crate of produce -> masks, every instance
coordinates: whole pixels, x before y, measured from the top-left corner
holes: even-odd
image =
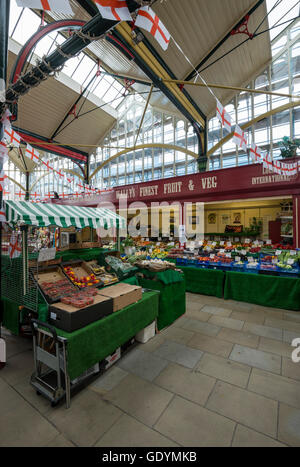
[[[248,273],[252,273],[257,274],[259,273],[259,263],[257,262],[248,262],[246,263],[245,264],[244,271]]]
[[[101,279],[96,277],[93,273],[91,273],[89,268],[84,261],[74,261],[70,263],[63,263],[62,266],[64,273],[72,282],[74,284],[81,289],[81,288],[92,287],[98,287],[103,285]]]
[[[276,264],[265,263],[261,263],[260,265],[259,272],[262,274],[269,275],[273,275],[277,276],[278,274],[278,269],[276,265]]]
[[[46,300],[50,304],[59,302],[62,297],[78,290],[78,289],[65,275],[62,270],[59,266],[49,266],[51,267],[40,268],[38,272],[34,274],[34,279],[40,288]]]
[[[237,262],[233,262],[232,265],[232,270],[238,272],[243,272],[245,269],[245,262],[239,261]]]
[[[279,276],[286,277],[296,277],[300,274],[300,270],[298,266],[296,265],[283,265],[279,266],[277,263],[277,269]]]
[[[112,272],[116,274],[120,280],[122,280],[133,275],[137,272],[137,268],[131,264],[129,263],[124,262],[120,259],[116,257],[109,255],[105,256],[106,268],[108,272]]]
[[[69,297],[65,297],[59,302],[50,306],[49,313],[49,323],[60,329],[61,329],[67,332],[72,332],[113,313],[113,302],[112,298],[99,295],[95,289],[92,289],[96,292],[96,296],[90,296],[85,293],[88,291],[80,291],[79,294]]]
[[[89,261],[85,262],[85,264],[90,273],[94,274],[97,277],[101,275],[101,274],[105,274],[106,271],[104,266],[99,266],[97,262],[94,260]]]

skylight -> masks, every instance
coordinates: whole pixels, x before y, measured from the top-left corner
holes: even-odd
[[[269,13],[268,17],[269,21],[269,27],[273,29],[270,30],[270,36],[271,40],[278,36],[295,18],[299,17],[299,0],[267,0],[267,10]]]
[[[41,23],[40,18],[32,11],[28,8],[22,8],[18,7],[15,0],[11,0],[10,9],[10,20],[9,35],[17,42],[23,46],[28,39],[37,31]],[[69,59],[64,66],[63,73],[70,77],[82,86],[86,86],[94,74],[95,76],[97,69],[97,63],[82,51],[79,56]],[[93,81],[90,91],[112,107],[116,108],[123,100],[124,87],[115,79],[108,75],[103,75],[97,78]],[[33,52],[40,57],[47,55],[55,50],[57,44],[61,44],[65,41],[65,37],[59,32],[52,32],[44,38],[40,40]]]

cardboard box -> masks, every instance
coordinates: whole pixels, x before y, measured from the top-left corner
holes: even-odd
[[[79,290],[78,289],[63,272],[59,266],[49,266],[51,267],[40,268],[37,273],[34,274],[34,279],[38,284],[42,291],[48,303],[54,303],[60,301],[60,299],[65,293],[60,294],[55,298],[53,298],[47,294],[47,290],[43,289],[42,285],[44,282],[55,283],[61,280],[65,280],[73,291]]]
[[[54,305],[50,306],[49,313],[49,323],[60,329],[61,329],[67,332],[72,332],[100,319],[113,313],[113,299],[99,295],[94,297],[94,303],[84,308],[77,309],[71,305],[65,304],[60,302]]]
[[[120,284],[112,285],[97,292],[103,296],[108,297],[113,299],[113,312],[118,311],[127,306],[136,302],[142,298],[142,287],[128,284],[124,283],[118,283]]]
[[[104,364],[104,368],[105,370],[109,368],[120,359],[121,355],[121,349],[120,347],[116,349],[114,353],[105,358]]]

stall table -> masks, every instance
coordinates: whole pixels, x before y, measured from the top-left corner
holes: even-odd
[[[185,287],[185,282],[183,274],[170,269],[162,272],[152,272],[146,269],[140,269],[139,272],[143,274],[143,278],[139,277],[139,285],[147,289],[160,291],[159,304],[159,312],[157,322],[158,331],[172,324],[177,319],[186,312]]]
[[[233,272],[227,272],[226,275],[224,291],[224,298],[251,303],[259,305],[297,311],[300,311],[300,278],[279,277],[261,274],[257,274]]]
[[[224,282],[225,278],[225,274],[223,271],[211,269],[203,269],[195,267],[180,266],[183,272],[185,277],[186,287],[187,292],[195,293],[199,294],[215,296],[219,298],[223,298]]]

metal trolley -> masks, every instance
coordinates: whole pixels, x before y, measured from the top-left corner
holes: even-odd
[[[34,365],[35,370],[31,377],[31,385],[35,388],[38,395],[42,395],[49,399],[53,407],[57,405],[65,396],[66,399],[66,407],[70,408],[70,380],[67,369],[67,349],[66,347],[67,339],[57,336],[56,330],[48,324],[32,318],[31,322],[33,337]]]

